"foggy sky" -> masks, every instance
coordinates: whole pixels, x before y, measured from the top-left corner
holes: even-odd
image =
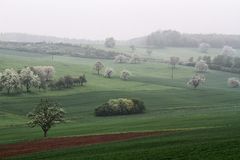
[[[96,39],[104,39],[107,37],[112,36],[118,39],[127,39],[145,35],[160,29],[172,29],[189,33],[215,33],[240,34],[240,0],[0,0],[0,32],[17,32],[73,38]]]

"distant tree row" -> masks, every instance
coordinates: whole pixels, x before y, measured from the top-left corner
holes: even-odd
[[[135,54],[131,55],[133,56],[128,56],[121,54],[119,55],[117,55],[114,60],[115,63],[129,63],[134,64],[141,63],[142,60],[141,59],[139,55]]]
[[[100,49],[93,47],[89,45],[78,45],[59,43],[47,43],[43,42],[35,43],[26,43],[8,42],[0,42],[0,47],[1,49],[5,49],[21,51],[29,52],[33,53],[46,54],[52,55],[53,58],[56,55],[67,55],[76,57],[89,58],[108,59],[114,59],[115,55],[123,54],[120,52],[118,52],[110,50]]]
[[[203,42],[214,48],[220,48],[226,45],[229,45],[235,48],[240,48],[240,35],[232,35],[212,34],[183,34],[177,31],[171,30],[165,30],[163,31],[157,31],[152,33],[146,37],[146,44],[150,46],[161,47],[197,47]]]

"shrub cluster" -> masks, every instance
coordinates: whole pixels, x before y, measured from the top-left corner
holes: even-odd
[[[119,98],[117,99],[111,99],[106,103],[103,104],[95,109],[95,115],[98,116],[107,116],[120,115],[124,115],[133,114],[142,113],[145,111],[145,107],[143,101],[142,101],[135,99]]]
[[[69,75],[62,77],[61,77],[56,81],[52,81],[49,85],[50,88],[53,89],[60,89],[71,88],[75,85],[79,85],[83,86],[83,84],[87,82],[85,75],[84,74],[78,77],[73,77]]]

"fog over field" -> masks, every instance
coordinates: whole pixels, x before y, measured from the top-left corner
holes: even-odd
[[[0,0],[0,159],[9,160],[138,160],[240,160],[240,34],[240,0]]]
[[[240,34],[239,8],[240,4],[240,0],[152,0],[67,0],[41,0],[37,1],[27,0],[0,0],[0,17],[1,23],[0,28],[0,32],[17,32],[73,38],[84,39],[104,39],[107,37],[112,36],[119,40],[128,39],[145,35],[159,29],[171,29],[186,33],[213,33],[236,34]]]

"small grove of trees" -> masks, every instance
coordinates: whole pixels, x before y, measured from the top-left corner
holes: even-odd
[[[207,43],[200,43],[199,46],[199,51],[202,53],[207,53],[210,47],[211,46]]]
[[[190,87],[197,88],[200,84],[204,83],[206,79],[204,75],[200,74],[202,75],[199,74],[197,74],[193,76],[187,83],[188,86]]]
[[[200,60],[202,61],[198,61],[195,66],[196,71],[199,72],[203,72],[201,73],[206,72],[207,72],[208,68],[208,66],[205,61]]]
[[[240,83],[239,79],[234,77],[231,77],[230,79],[229,77],[227,83],[229,87],[234,88],[239,87]]]
[[[41,128],[44,134],[44,137],[47,137],[47,134],[50,129],[55,125],[61,123],[65,121],[64,117],[65,113],[64,109],[62,107],[59,103],[50,101],[47,99],[45,100],[41,100],[41,101],[33,111],[28,113],[27,116],[30,120],[27,124],[28,126],[32,128],[38,126]]]
[[[143,113],[145,111],[145,107],[144,102],[136,99],[118,98],[119,99],[111,99],[106,103],[100,106],[95,109],[95,115],[98,116],[105,116],[122,115],[135,114],[139,113]]]
[[[108,37],[110,38],[106,38],[104,45],[105,43],[105,47],[110,48],[114,48],[116,44],[116,43],[113,37]]]
[[[73,77],[69,75],[68,75],[61,77],[56,81],[52,81],[49,85],[50,88],[53,89],[60,89],[71,88],[75,85],[78,85],[83,86],[84,83],[87,83],[87,81],[84,73],[83,75],[81,75],[78,77]]]
[[[53,73],[45,74],[41,74],[39,75],[34,73],[34,71],[32,71],[30,67],[25,67],[17,72],[16,70],[12,69],[5,69],[0,75],[0,85],[2,90],[6,90],[7,94],[20,92],[22,91],[22,87],[25,86],[27,92],[30,92],[30,88],[34,87],[37,88],[41,86],[41,83],[45,83],[40,79],[44,76],[48,76]],[[47,78],[50,79],[50,77]],[[45,78],[44,80],[46,80]]]

